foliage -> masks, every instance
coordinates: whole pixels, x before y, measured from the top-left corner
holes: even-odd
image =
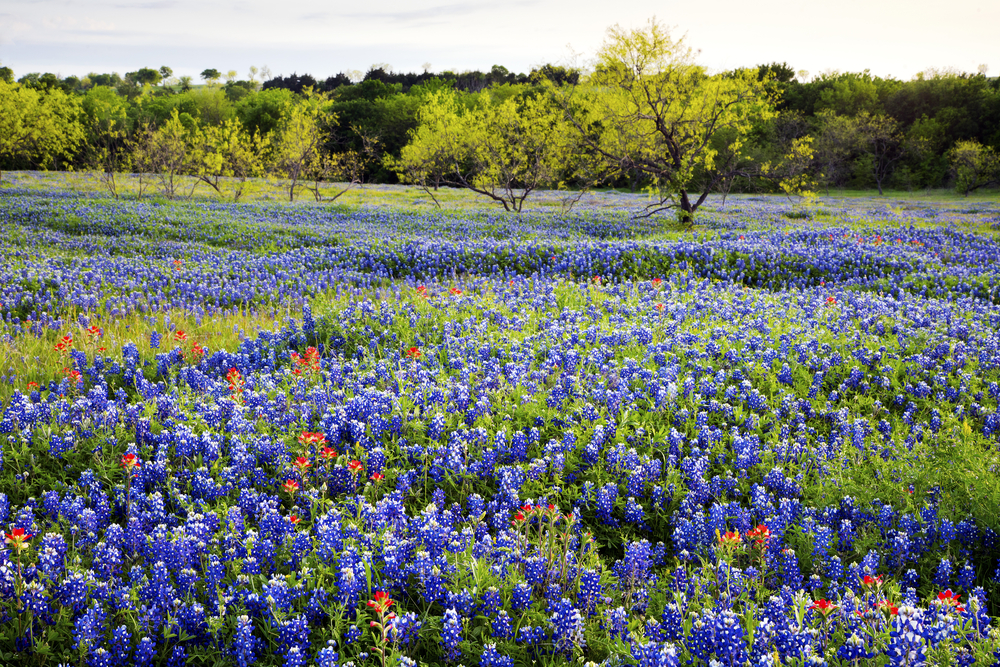
[[[60,160],[69,160],[83,141],[85,135],[79,122],[80,108],[79,101],[58,89],[42,92],[20,84],[0,81],[0,158],[17,159],[42,167],[56,166]]]
[[[319,93],[312,93],[301,103],[288,105],[282,115],[281,125],[277,128],[272,147],[273,166],[277,173],[288,180],[288,193],[289,201],[294,201],[296,190],[300,188],[300,181],[310,176],[310,170],[320,169],[320,162],[323,158],[322,149],[324,140],[323,127],[332,120],[331,114],[325,107],[326,97]]]
[[[193,139],[192,153],[193,171],[199,180],[207,184],[220,194],[226,185],[230,187],[233,201],[239,201],[248,179],[264,175],[270,147],[269,136],[257,134],[250,135],[237,119],[227,120],[222,126],[205,126],[199,129]]]
[[[955,180],[957,191],[967,196],[971,192],[986,185],[1000,181],[1000,155],[990,147],[985,147],[974,141],[958,141],[949,153],[949,157]]]
[[[774,114],[769,93],[755,72],[738,72],[728,76],[710,76],[694,62],[694,54],[682,41],[671,38],[666,28],[652,19],[644,29],[627,30],[614,25],[597,55],[597,68],[587,85],[566,91],[551,87],[587,147],[603,158],[611,174],[634,168],[650,177],[656,200],[652,209],[677,208],[680,221],[687,226],[692,225],[694,213],[711,192],[744,168],[741,162],[749,135],[756,125]],[[716,145],[720,134],[726,134],[724,151]]]
[[[190,146],[194,132],[182,122],[175,108],[170,119],[159,128],[148,127],[137,135],[132,151],[135,163],[141,173],[154,175],[159,182],[161,194],[172,200],[180,194],[180,176],[191,171],[195,158]]]
[[[689,223],[704,193],[783,192],[780,175],[797,174],[803,186],[813,182],[826,188],[917,190],[961,186],[949,155],[959,142],[973,141],[992,151],[1000,150],[1000,78],[947,70],[928,70],[907,81],[874,76],[869,72],[827,72],[811,78],[784,62],[707,75],[684,44],[655,22],[638,31],[612,28],[588,78],[581,69],[548,63],[524,75],[496,64],[487,71],[395,72],[387,65],[374,65],[366,72],[341,72],[325,79],[308,74],[279,76],[253,68],[242,81],[235,71],[203,70],[204,86],[194,86],[190,77],[174,78],[170,67],[143,67],[125,74],[91,72],[82,77],[32,71],[19,77],[20,86],[49,100],[68,99],[61,135],[68,138],[60,150],[23,147],[0,153],[0,169],[46,168],[100,169],[107,181],[121,180],[117,169],[133,169],[142,162],[119,147],[135,146],[146,129],[168,123],[175,110],[187,131],[222,126],[237,117],[250,135],[258,134],[275,144],[282,114],[315,90],[329,95],[328,108],[337,119],[322,124],[323,141],[313,174],[326,178],[350,163],[351,181],[393,184],[402,173],[396,166],[417,125],[418,111],[432,92],[451,90],[457,94],[461,110],[497,107],[508,98],[528,99],[546,88],[578,124],[577,161],[557,180],[573,192],[565,200],[576,201],[595,183],[651,192],[653,207],[672,206]],[[126,108],[127,120],[114,122],[114,150],[109,150],[109,135],[94,131],[94,117],[69,109],[102,88],[117,91],[116,105]],[[656,113],[644,119],[637,116],[643,99],[628,101],[627,88],[648,85],[665,130],[678,123],[674,157],[662,132],[654,131]],[[662,73],[622,78],[629,68],[608,67],[602,60],[639,57],[664,58]],[[0,78],[11,84],[15,78],[10,68],[0,68]],[[809,161],[800,151],[809,144],[815,157]],[[716,114],[726,107],[727,119]]]
[[[398,162],[392,163],[404,181],[417,183],[426,188],[444,185],[466,188],[499,204],[506,210],[520,213],[527,198],[539,187],[558,187],[573,170],[579,154],[572,133],[560,110],[543,97],[508,97],[498,100],[485,92],[480,98],[480,107],[461,110],[455,92],[442,90],[428,96],[419,112],[418,125]]]

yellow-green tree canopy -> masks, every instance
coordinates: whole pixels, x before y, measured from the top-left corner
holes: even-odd
[[[321,154],[327,135],[326,128],[335,121],[335,115],[328,111],[327,106],[328,101],[325,95],[309,91],[303,101],[285,103],[279,125],[274,132],[271,143],[274,169],[280,175],[289,180],[288,189],[290,201],[293,201],[301,180],[309,177],[310,168]]]
[[[397,161],[391,163],[403,181],[419,184],[426,188],[444,185],[466,188],[491,199],[506,210],[520,212],[529,195],[540,187],[558,187],[572,170],[579,153],[575,135],[565,120],[564,113],[547,98],[533,95],[494,95],[489,91],[483,92],[476,107],[467,109],[459,105],[456,92],[446,89],[429,94],[418,113],[418,125]]]
[[[955,180],[956,191],[965,195],[984,186],[1000,182],[1000,155],[990,147],[982,145],[975,141],[962,140],[957,142],[955,146],[949,152],[949,159]]]
[[[612,26],[598,54],[593,75],[577,87],[548,85],[553,97],[560,102],[587,149],[602,157],[610,175],[635,169],[651,179],[658,199],[654,209],[678,208],[681,220],[689,225],[694,213],[712,191],[735,174],[746,170],[743,162],[751,130],[774,115],[773,102],[767,84],[752,70],[712,76],[694,62],[694,52],[653,18],[644,28],[631,30]]]
[[[40,167],[47,168],[56,164],[60,160],[69,160],[85,138],[81,119],[80,101],[57,88],[41,91],[15,83],[0,80],[0,157],[10,157],[24,159]]]
[[[220,195],[227,186],[233,199],[237,201],[243,193],[247,179],[265,175],[265,160],[270,144],[268,135],[250,134],[237,118],[226,120],[222,125],[207,125],[198,127],[192,139],[192,161],[194,173],[197,179],[209,185]]]

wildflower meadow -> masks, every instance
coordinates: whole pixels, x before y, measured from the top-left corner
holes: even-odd
[[[1000,205],[964,202],[887,205],[877,199],[823,200],[801,207],[784,199],[743,197],[706,205],[693,232],[665,232],[665,219],[610,208],[508,215],[490,211],[121,199],[7,187],[0,198],[0,519],[0,665],[369,667],[562,665],[721,666],[994,665],[1000,657]]]

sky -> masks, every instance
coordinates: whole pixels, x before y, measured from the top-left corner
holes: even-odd
[[[975,72],[984,64],[992,77],[1000,74],[1000,3],[996,0],[841,0],[834,2],[811,0],[716,0],[709,2],[662,0],[285,0],[5,0],[0,3],[0,64],[13,68],[17,78],[29,72],[51,72],[64,76],[170,66],[176,76],[189,75],[197,79],[202,69],[235,70],[245,79],[250,66],[267,67],[274,74],[308,73],[318,78],[383,64],[395,71],[487,70],[496,63],[520,73],[545,63],[586,65],[600,46],[610,25],[638,29],[654,16],[699,52],[698,62],[716,71],[780,61],[812,76],[825,72],[870,70],[874,75],[908,79],[930,68]]]

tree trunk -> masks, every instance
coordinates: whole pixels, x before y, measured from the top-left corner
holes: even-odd
[[[693,226],[694,222],[694,216],[695,208],[692,204],[686,190],[680,190],[680,205],[678,213],[678,219],[682,226],[689,228]]]

